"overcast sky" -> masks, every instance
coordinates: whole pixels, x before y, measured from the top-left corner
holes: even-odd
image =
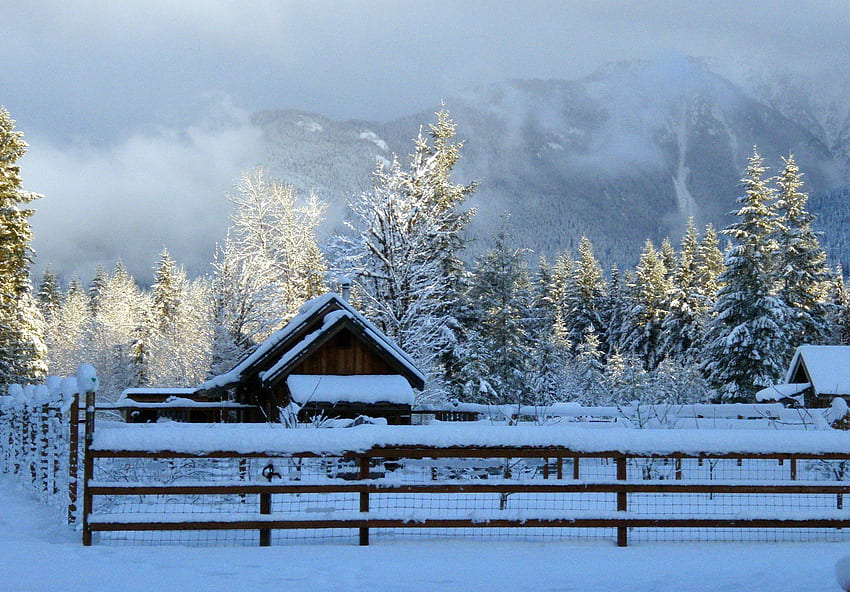
[[[317,112],[335,119],[391,119],[428,108],[466,86],[512,78],[576,78],[609,61],[650,57],[670,50],[729,61],[783,64],[793,69],[822,70],[850,65],[850,4],[847,0],[779,1],[527,1],[304,2],[184,0],[60,1],[0,2],[0,31],[3,41],[0,101],[10,112],[32,147],[22,164],[27,189],[44,194],[33,222],[40,265],[49,260],[65,274],[86,272],[96,261],[109,265],[120,255],[136,273],[153,265],[157,252],[166,244],[193,272],[201,269],[226,226],[227,206],[224,196],[240,169],[252,165],[260,140],[246,116],[259,109],[294,108]]]

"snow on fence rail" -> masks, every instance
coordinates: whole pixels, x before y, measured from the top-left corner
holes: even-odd
[[[615,539],[620,546],[631,540],[701,538],[728,540],[731,528],[787,541],[788,537],[850,539],[850,513],[842,501],[850,491],[850,435],[843,432],[763,432],[749,434],[736,430],[647,430],[525,426],[360,426],[348,429],[286,429],[267,426],[157,424],[113,427],[96,430],[88,455],[83,543],[91,545],[95,531],[103,542],[148,540],[211,543],[203,536],[215,532],[216,542],[267,544],[322,539],[323,533],[359,544],[420,534],[445,537],[448,530],[468,536],[525,532],[537,537],[598,537]]]

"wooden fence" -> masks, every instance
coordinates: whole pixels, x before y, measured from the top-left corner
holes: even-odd
[[[327,457],[308,452],[279,454],[222,451],[202,454],[116,450],[91,450],[87,456],[83,543],[90,546],[93,532],[254,530],[261,546],[272,544],[272,531],[310,529],[356,529],[360,545],[369,545],[370,531],[390,529],[586,528],[611,530],[619,547],[628,545],[630,529],[735,529],[840,529],[850,527],[850,513],[843,508],[843,495],[850,493],[850,482],[844,479],[844,469],[850,465],[850,454],[697,454],[631,455],[618,452],[581,453],[563,448],[503,447],[449,448],[416,446],[379,448]],[[93,479],[96,464],[135,461],[174,462],[178,459],[214,462],[233,461],[243,467],[239,478],[217,482],[134,483]],[[173,499],[190,497],[196,509],[186,513],[161,508],[151,512],[116,512],[121,499]],[[348,500],[320,512],[280,501],[313,497],[317,499]],[[557,501],[572,496],[592,496],[592,507],[578,510]],[[344,467],[342,471],[308,474],[303,467],[308,460],[316,467],[325,462]],[[481,508],[440,503],[439,499],[471,496]],[[770,468],[769,479],[729,478],[739,467],[757,477]],[[504,502],[513,496],[533,502],[514,510]],[[711,498],[728,500],[722,512],[705,500]],[[97,500],[109,498],[108,511],[93,511]],[[264,467],[263,477],[243,468],[249,463]],[[222,500],[228,497],[239,501],[226,507],[204,500]],[[545,498],[551,509],[538,509],[536,501]],[[818,499],[810,508],[793,501]],[[701,507],[687,507],[699,495]],[[283,510],[273,513],[273,498]],[[798,479],[802,462],[806,479]],[[458,466],[471,470],[460,476]],[[492,501],[491,505],[481,503],[481,497]]]

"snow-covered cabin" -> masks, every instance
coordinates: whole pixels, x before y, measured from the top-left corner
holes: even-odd
[[[303,420],[319,414],[329,417],[354,418],[360,415],[385,418],[389,424],[410,424],[410,413],[414,398],[414,389],[423,389],[425,377],[408,355],[342,298],[333,292],[307,302],[288,324],[273,334],[226,373],[212,378],[195,389],[195,396],[211,399],[227,400],[256,405],[260,412],[259,420],[278,419],[278,409],[293,403],[300,407],[299,418]]]
[[[772,400],[802,403],[805,407],[816,408],[827,408],[835,397],[841,397],[850,402],[850,346],[802,345],[797,348],[786,373],[784,383],[762,389],[755,395],[759,401],[768,401]]]

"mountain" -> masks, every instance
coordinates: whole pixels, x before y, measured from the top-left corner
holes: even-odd
[[[486,244],[489,233],[506,211],[517,243],[547,255],[576,246],[582,233],[588,235],[604,262],[633,265],[645,238],[679,237],[687,217],[722,228],[729,223],[742,172],[755,145],[775,172],[781,164],[780,157],[793,153],[805,176],[806,188],[813,196],[827,195],[846,184],[850,149],[850,126],[835,109],[830,120],[815,91],[786,83],[738,85],[693,58],[670,57],[666,59],[611,64],[580,80],[517,80],[471,89],[445,101],[465,144],[456,174],[459,181],[479,180],[473,203],[478,210],[471,229],[480,247]],[[293,111],[256,113],[253,121],[265,131],[267,163],[273,172],[305,191],[311,189],[330,202],[333,221],[340,221],[348,197],[369,188],[376,162],[407,153],[420,126],[433,121],[433,113],[422,112],[388,123],[359,121],[335,122],[316,114]],[[834,200],[813,199],[825,219],[840,219],[830,211]]]

